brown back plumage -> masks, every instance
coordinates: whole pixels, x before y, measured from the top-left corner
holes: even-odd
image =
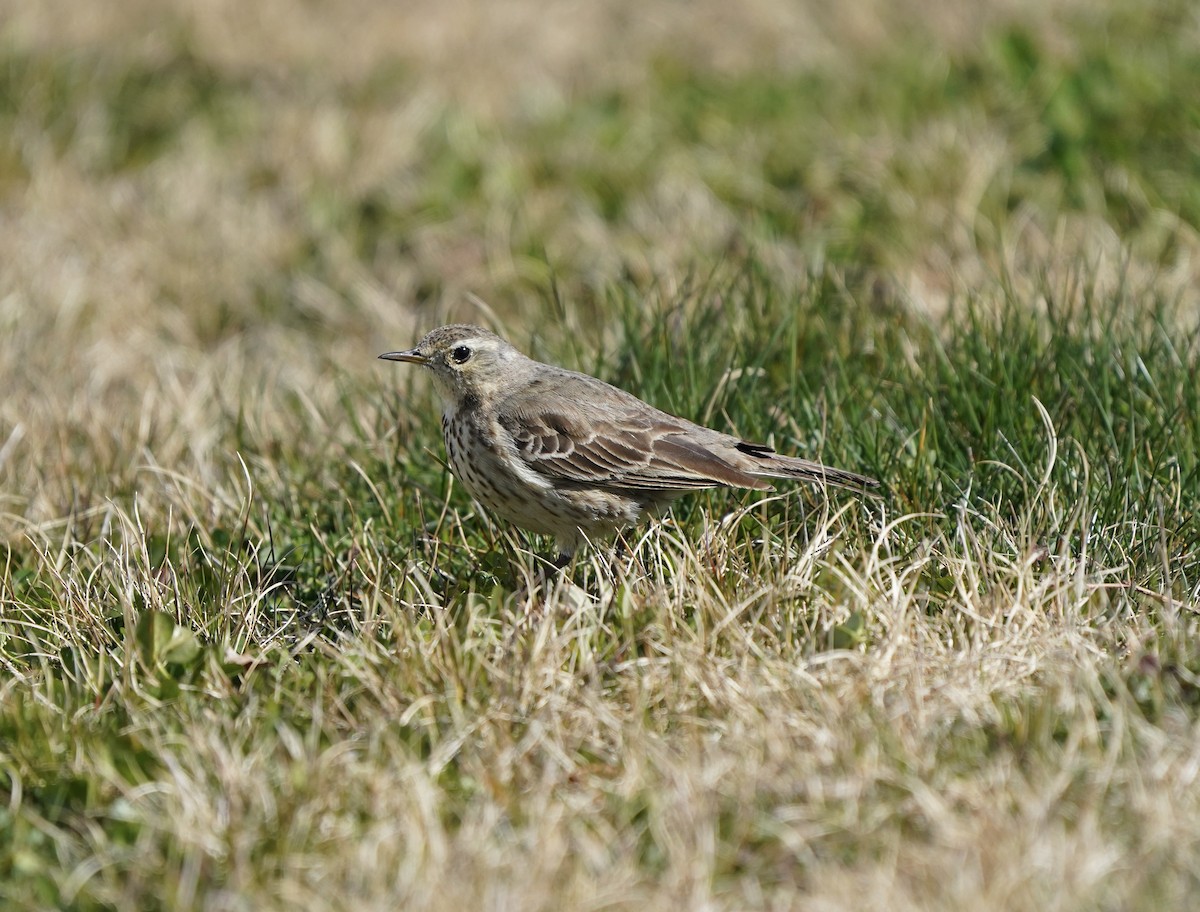
[[[498,421],[513,435],[520,456],[536,471],[565,481],[644,490],[688,490],[719,485],[769,490],[765,477],[791,478],[822,482],[853,489],[869,489],[879,486],[874,479],[806,460],[779,455],[768,446],[747,442],[661,411],[622,390],[590,376],[538,363],[537,377],[517,386],[495,406]]]

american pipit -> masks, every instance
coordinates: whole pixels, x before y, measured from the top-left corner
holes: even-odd
[[[688,491],[717,486],[771,490],[766,478],[792,478],[861,491],[879,487],[874,479],[807,460],[780,455],[768,446],[748,442],[665,413],[622,390],[593,377],[532,360],[493,333],[476,326],[459,324],[435,328],[410,350],[385,353],[379,358],[420,364],[430,371],[443,406],[442,427],[451,470],[478,502],[491,513],[528,531],[555,536],[561,562],[567,560],[585,540],[601,537],[657,511]]]

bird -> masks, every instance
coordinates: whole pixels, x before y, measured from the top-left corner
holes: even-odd
[[[441,424],[450,470],[487,512],[532,533],[555,537],[557,566],[564,567],[585,543],[598,541],[666,508],[675,499],[691,491],[715,487],[773,490],[767,479],[794,479],[868,493],[880,487],[877,479],[774,452],[774,448],[699,425],[656,408],[628,392],[592,376],[531,359],[495,333],[471,324],[452,324],[433,329],[412,348],[378,355],[380,359],[419,365],[429,372],[442,406]]]

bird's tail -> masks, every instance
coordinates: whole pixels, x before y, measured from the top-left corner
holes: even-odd
[[[880,489],[880,482],[873,478],[852,472],[827,466],[817,462],[778,454],[768,447],[751,444],[741,444],[738,449],[754,458],[754,464],[748,468],[749,474],[765,477],[790,478],[830,485],[854,491],[873,493]]]

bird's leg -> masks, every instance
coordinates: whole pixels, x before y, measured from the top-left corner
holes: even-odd
[[[612,556],[614,564],[620,561],[629,555],[632,550],[629,543],[623,534],[618,532],[614,540],[612,551]]]
[[[571,563],[574,556],[586,541],[586,537],[580,530],[569,533],[560,533],[555,536],[556,556],[552,564],[558,571],[564,571]]]

